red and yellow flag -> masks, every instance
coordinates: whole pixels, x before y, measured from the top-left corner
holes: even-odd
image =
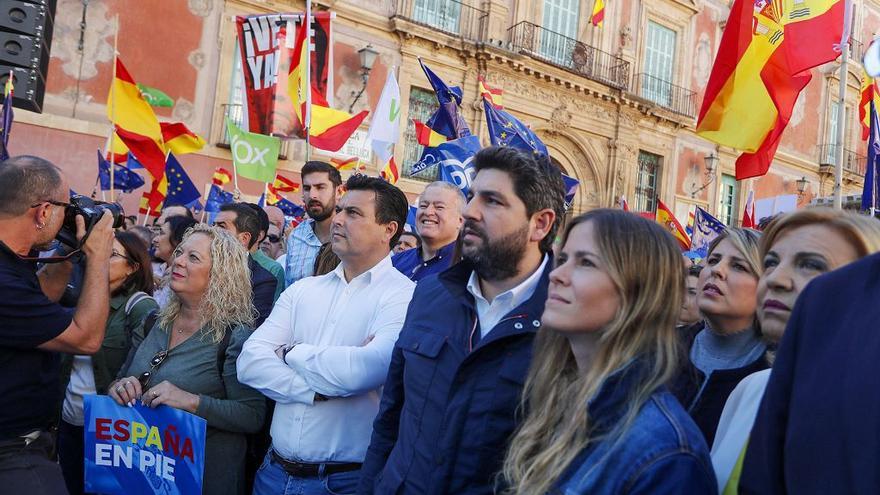
[[[708,84],[698,120],[697,131],[701,137],[744,151],[736,163],[736,178],[740,180],[766,174],[799,94],[812,78],[808,69],[836,59],[839,55],[832,47],[840,41],[844,16],[844,0],[735,0],[725,29]]]
[[[685,230],[678,221],[670,209],[658,199],[657,202],[657,210],[655,216],[655,221],[660,224],[669,231],[678,242],[683,250],[687,250],[690,249],[691,242]]]
[[[229,171],[219,166],[215,171],[212,177],[212,183],[221,187],[228,183],[232,180],[232,173]]]
[[[423,123],[418,120],[412,119],[415,126],[415,134],[417,142],[421,145],[427,147],[435,147],[445,142],[450,141],[448,137],[435,131]]]
[[[272,186],[274,189],[280,192],[297,192],[300,188],[300,184],[295,182],[292,180],[283,176],[276,174],[276,176]]]
[[[112,153],[124,156],[132,146],[127,146],[127,140],[120,134],[119,129],[123,130],[130,139],[140,142],[144,141],[141,150],[149,148],[160,152],[142,155],[135,151],[134,154],[154,179],[164,175],[165,163],[164,141],[161,127],[151,106],[146,102],[132,77],[118,57],[116,63],[116,76],[111,84],[107,105],[107,117],[115,125],[117,132],[111,147]]]
[[[381,178],[392,184],[396,184],[400,177],[399,171],[393,156],[392,156],[388,162],[380,173]]]
[[[593,9],[590,20],[591,24],[597,27],[602,27],[605,13],[605,9],[604,0],[595,0]]]
[[[340,171],[351,170],[355,170],[362,171],[366,169],[365,165],[363,165],[358,157],[352,157],[347,159],[335,158],[331,158],[330,162],[336,169]]]
[[[859,115],[859,119],[862,131],[861,135],[863,140],[868,140],[870,133],[870,104],[873,102],[876,109],[880,110],[880,90],[875,79],[869,76],[863,69],[862,84],[860,92]]]
[[[165,150],[177,155],[195,152],[203,148],[206,144],[204,139],[188,129],[183,123],[160,123],[163,139],[165,143]]]
[[[487,85],[483,76],[478,76],[479,90],[481,97],[487,100],[497,109],[503,109],[503,93],[501,89],[492,88]]]

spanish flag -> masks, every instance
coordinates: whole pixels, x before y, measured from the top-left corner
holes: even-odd
[[[357,157],[353,157],[345,159],[335,158],[331,158],[330,162],[336,169],[340,171],[349,170],[363,170],[366,168],[360,163],[360,159]]]
[[[594,6],[590,20],[591,24],[597,27],[602,27],[605,13],[605,9],[604,0],[595,0]]]
[[[875,108],[880,108],[880,91],[874,78],[870,77],[863,69],[862,84],[860,93],[859,114],[859,120],[861,124],[862,132],[862,140],[868,140],[870,133],[870,122],[871,116],[870,105],[873,100]]]
[[[212,177],[212,183],[218,186],[222,186],[228,183],[232,180],[232,173],[222,167],[218,167],[215,171]]]
[[[392,184],[396,184],[400,177],[399,171],[393,156],[392,156],[388,162],[380,173],[381,178]]]
[[[449,138],[437,132],[418,120],[412,119],[415,126],[416,134],[416,139],[419,144],[426,147],[435,147],[445,142],[449,141]]]
[[[164,175],[165,163],[164,141],[161,127],[151,106],[146,102],[132,77],[119,58],[116,58],[116,73],[109,92],[107,106],[107,117],[116,128],[119,140],[115,139],[111,147],[112,153],[124,156],[131,147],[120,132],[120,128],[132,140],[136,140],[143,143],[139,150],[132,150],[136,157],[154,179]],[[148,154],[143,152],[149,148]]]
[[[297,192],[300,188],[300,184],[295,182],[292,180],[283,176],[276,174],[276,176],[272,186],[275,190],[282,192]]]
[[[809,69],[836,59],[839,55],[832,47],[840,41],[844,22],[844,0],[735,0],[717,54],[698,119],[697,131],[700,136],[720,144],[744,151],[735,164],[737,180],[764,175],[769,168],[799,94],[811,79]]]
[[[309,126],[309,145],[322,150],[334,152],[338,151],[358,128],[369,112],[365,110],[353,116],[346,112],[330,108],[328,103],[322,94],[310,86],[305,77],[305,68],[307,53],[306,46],[307,40],[305,34],[308,29],[299,29],[295,40],[290,72],[288,78],[288,90],[297,117],[301,123],[305,123],[306,91],[311,91],[311,106]]]
[[[657,209],[654,220],[668,230],[679,243],[681,248],[684,250],[690,249],[691,242],[684,229],[675,217],[671,210],[663,203],[658,198],[657,203]]]
[[[478,76],[479,91],[482,98],[489,101],[495,108],[500,110],[503,109],[503,98],[501,89],[492,88],[487,85],[483,76]]]
[[[182,123],[160,123],[161,129],[166,151],[175,154],[183,154],[195,152],[203,148],[206,144],[204,139],[191,131]]]

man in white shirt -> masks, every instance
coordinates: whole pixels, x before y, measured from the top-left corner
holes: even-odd
[[[517,413],[534,341],[546,299],[552,245],[563,211],[564,189],[560,172],[545,158],[508,147],[482,149],[473,160],[476,174],[470,188],[470,199],[463,213],[462,248],[463,261],[436,276],[420,280],[394,350],[371,443],[362,468],[359,494],[479,495],[496,493],[496,482],[509,438],[517,426]]]
[[[382,385],[386,377],[393,347],[404,320],[415,284],[391,266],[390,250],[403,230],[408,209],[406,197],[398,188],[378,178],[354,175],[346,183],[347,193],[339,202],[330,233],[332,248],[342,262],[334,271],[322,276],[304,278],[285,290],[268,318],[245,343],[238,361],[238,377],[241,382],[259,390],[277,403],[271,425],[272,446],[255,479],[254,494],[300,493],[306,495],[318,495],[355,493],[360,469],[370,438],[372,422],[378,410]]]

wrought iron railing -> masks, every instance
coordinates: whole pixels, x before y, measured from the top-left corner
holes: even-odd
[[[864,53],[863,48],[864,50],[863,44],[858,40],[854,38],[850,37],[849,40],[848,49],[849,57],[854,60],[861,62]]]
[[[851,150],[843,149],[843,166],[844,170],[864,177],[867,163],[867,157]],[[838,145],[834,144],[823,144],[818,146],[819,156],[819,163],[823,166],[835,166],[837,158]]]
[[[628,86],[630,71],[629,62],[579,41],[523,20],[508,29],[509,48],[514,51],[526,54],[532,57],[560,67],[582,76],[618,89],[625,90]]]
[[[634,81],[634,92],[640,97],[650,101],[679,114],[690,117],[696,117],[696,93],[688,89],[673,84],[669,82],[644,73],[635,74]]]
[[[394,16],[472,41],[485,41],[486,27],[488,16],[488,12],[456,0],[396,0]]]
[[[228,117],[232,122],[241,127],[244,121],[243,116],[243,104],[222,104],[223,113],[224,117]],[[222,132],[219,141],[216,143],[218,147],[230,149],[230,139],[224,118],[222,125]],[[290,145],[288,140],[282,138],[279,153],[279,159],[287,159]]]

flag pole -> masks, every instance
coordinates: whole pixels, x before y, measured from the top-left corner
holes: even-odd
[[[833,195],[833,205],[835,209],[842,209],[842,187],[845,133],[846,125],[846,100],[849,50],[850,42],[849,37],[851,26],[851,11],[852,5],[851,0],[844,0],[845,4],[844,24],[841,39],[838,45],[841,55],[841,62],[839,70],[839,84],[837,117],[836,156]]]
[[[113,77],[111,81],[111,93],[112,97],[111,106],[111,127],[115,129],[116,111],[116,97],[115,92],[117,72],[116,67],[117,67],[119,22],[119,15],[117,14],[115,18],[114,49],[114,55],[112,71]],[[111,133],[110,160],[110,194],[111,202],[115,201],[115,186],[114,182],[115,162],[115,155],[112,148],[112,130]]]
[[[311,52],[310,48],[311,42],[311,0],[306,0],[305,18],[303,22],[303,26],[306,30],[305,41],[306,60],[304,69],[307,88],[305,97],[306,99],[306,106],[304,114],[304,125],[306,145],[305,156],[306,161],[310,160],[311,153],[310,148],[310,134],[311,112],[311,93],[312,89],[311,78]]]

